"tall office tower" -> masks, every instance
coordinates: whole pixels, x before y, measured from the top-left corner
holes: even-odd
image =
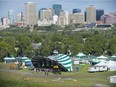
[[[75,13],[81,13],[81,9],[77,8],[78,9],[73,9],[72,13],[74,14]]]
[[[2,25],[5,26],[9,26],[10,22],[9,18],[5,17],[1,18]]]
[[[24,16],[22,12],[16,15],[16,22],[24,22]]]
[[[21,13],[20,13],[16,15],[16,23],[20,22],[21,20]]]
[[[96,21],[96,9],[94,5],[90,5],[90,6],[86,8],[86,13],[87,23],[97,22]]]
[[[61,26],[65,26],[66,25],[65,22],[65,17],[63,16],[59,16],[58,19],[57,24]]]
[[[75,23],[84,23],[84,14],[82,13],[75,13],[74,15]]]
[[[86,23],[87,18],[86,11],[84,13],[84,20]]]
[[[47,9],[43,8],[41,10],[40,8],[39,15],[39,19],[42,20],[47,19],[48,21],[53,19],[53,12],[51,8]]]
[[[48,10],[46,9],[48,8],[41,8],[38,13],[38,19],[40,20],[44,18],[43,15],[44,15],[44,11]]]
[[[24,19],[24,15],[22,11],[21,14],[21,21],[22,21],[26,20]]]
[[[0,20],[0,28],[2,26],[2,22]]]
[[[37,24],[37,20],[36,7],[36,3],[34,2],[28,2],[26,3],[25,4],[25,21],[26,25],[30,25],[29,26]]]
[[[68,20],[69,24],[71,24],[75,23],[75,21],[74,14],[69,14],[68,16]]]
[[[104,15],[104,10],[102,9],[97,9],[96,12],[96,21],[100,21],[101,16]]]
[[[13,24],[14,22],[14,10],[9,10],[8,13],[8,17],[10,21],[10,24]]]
[[[68,19],[69,15],[68,11],[62,11],[64,12],[60,12],[60,16],[63,16],[65,19],[65,25],[68,25]]]
[[[58,18],[57,14],[56,16],[55,14],[53,17],[53,23],[56,24],[57,24]]]
[[[55,4],[53,5],[54,15],[58,15],[59,17],[60,13],[61,11],[62,13],[62,5],[58,4]]]

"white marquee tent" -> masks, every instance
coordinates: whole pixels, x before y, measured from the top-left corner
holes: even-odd
[[[110,71],[116,71],[116,62],[114,61],[101,61],[101,62],[95,65],[96,66],[107,66]]]
[[[96,58],[101,59],[106,59],[109,58],[102,55]]]
[[[79,58],[85,58],[87,56],[81,52],[77,54],[76,57]]]

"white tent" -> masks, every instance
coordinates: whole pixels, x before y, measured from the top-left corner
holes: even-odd
[[[112,60],[116,61],[116,55],[115,57],[114,55],[109,58],[111,60]]]
[[[116,71],[116,62],[114,61],[110,61],[107,63],[107,67],[108,67],[110,71]]]
[[[96,66],[107,66],[108,61],[101,61],[101,62],[95,65]]]
[[[7,57],[3,58],[5,63],[11,63],[16,61],[15,57]]]
[[[111,56],[111,58],[116,58],[116,56],[112,55],[114,56]]]
[[[116,62],[114,61],[101,61],[101,62],[95,65],[96,66],[107,66],[110,71],[116,71]]]
[[[102,55],[96,58],[101,59],[106,59],[109,58]]]
[[[76,55],[78,57],[85,57],[86,55],[81,52]]]

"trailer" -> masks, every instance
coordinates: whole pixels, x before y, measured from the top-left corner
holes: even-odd
[[[104,71],[108,71],[108,67],[106,66],[93,66],[88,68],[88,72],[99,72]]]

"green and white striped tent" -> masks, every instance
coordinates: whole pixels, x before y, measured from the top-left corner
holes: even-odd
[[[64,54],[60,54],[53,56],[51,56],[47,57],[55,61],[56,61],[66,68],[68,71],[73,71],[72,66],[72,61],[70,57]]]

